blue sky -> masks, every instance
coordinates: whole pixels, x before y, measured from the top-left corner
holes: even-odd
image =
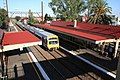
[[[41,12],[41,0],[8,0],[8,3],[9,11],[29,11],[30,8],[33,12]],[[107,0],[109,6],[112,7],[112,13],[116,15],[119,15],[120,17],[120,0]],[[43,0],[44,6],[44,15],[46,13],[51,15],[52,16],[53,16],[53,12],[52,11],[49,7],[48,4],[51,0]],[[6,1],[4,0],[0,0],[0,7],[3,8],[4,4],[3,6],[3,1]]]

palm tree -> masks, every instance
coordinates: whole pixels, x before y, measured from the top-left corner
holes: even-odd
[[[88,3],[90,4],[88,4],[90,12],[89,10],[90,14],[90,16],[88,22],[96,24],[96,23],[103,24],[110,24],[111,23],[111,19],[110,16],[107,15],[107,13],[111,13],[111,9],[112,11],[111,7],[109,7],[105,0],[89,0]]]
[[[86,0],[87,2],[87,4],[88,16],[90,16],[90,10],[91,12],[94,5],[96,2],[96,0]]]

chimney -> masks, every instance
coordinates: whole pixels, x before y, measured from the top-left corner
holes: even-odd
[[[74,20],[74,27],[77,27],[77,20]]]

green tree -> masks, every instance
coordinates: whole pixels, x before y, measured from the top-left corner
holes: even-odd
[[[34,23],[34,19],[33,14],[30,9],[28,13],[29,14],[29,18],[28,22],[29,24],[33,24]]]
[[[112,10],[111,7],[109,7],[107,2],[104,0],[87,0],[88,8],[88,12],[89,18],[88,22],[96,24],[110,24],[112,22],[111,19],[111,18],[108,14],[109,12],[110,14]]]
[[[50,15],[46,14],[45,13],[44,22],[48,21],[52,21],[52,17]]]
[[[46,22],[48,19],[48,14],[45,14],[44,22]]]
[[[76,19],[78,19],[79,13],[80,15],[83,11],[84,13],[84,11],[86,8],[86,6],[84,0],[52,0],[49,4],[49,5],[52,9],[55,15],[61,17],[63,19],[72,21]]]
[[[39,21],[35,20],[32,12],[31,11],[30,9],[28,13],[29,15],[29,17],[28,24],[32,24],[39,23]]]
[[[9,22],[9,18],[6,10],[5,9],[1,9],[0,7],[0,27],[3,28],[7,29],[8,27]]]
[[[20,16],[16,16],[15,18],[18,22],[21,18]]]

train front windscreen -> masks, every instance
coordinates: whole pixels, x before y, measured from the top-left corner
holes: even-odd
[[[58,44],[58,41],[49,41],[49,44]]]

